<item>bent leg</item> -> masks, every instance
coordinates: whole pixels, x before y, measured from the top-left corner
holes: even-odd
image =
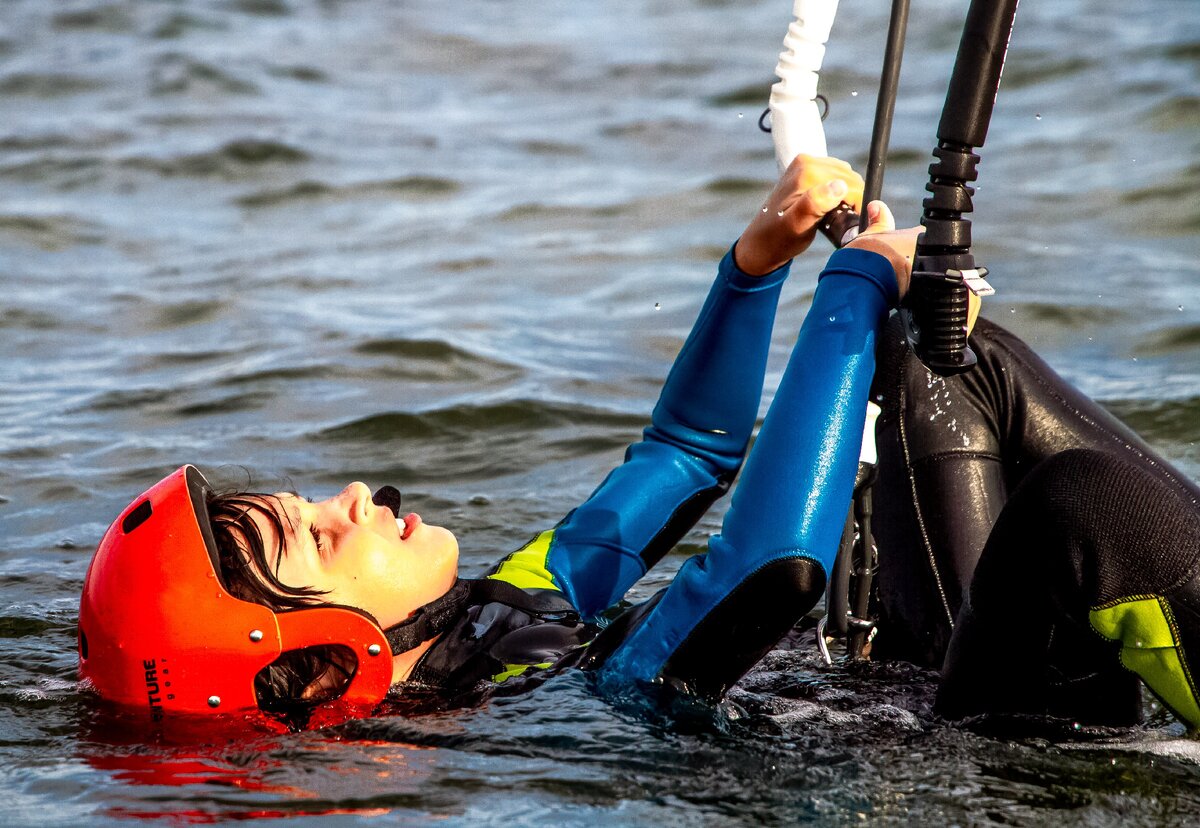
[[[878,422],[879,480],[875,487],[875,522],[880,553],[881,631],[875,642],[875,654],[939,667],[958,612],[987,538],[1008,496],[1042,460],[1075,447],[1103,449],[1200,498],[1200,489],[1159,457],[1136,434],[1054,372],[1016,336],[988,320],[980,320],[970,340],[980,363],[964,375],[943,379],[932,377],[906,346],[895,319],[880,338],[880,363],[874,392],[884,410]]]
[[[705,698],[717,698],[763,655],[819,599],[839,541],[855,477],[869,385],[874,369],[875,336],[895,298],[895,281],[890,264],[881,256],[854,249],[835,252],[822,277],[781,384],[745,467],[720,533],[711,540],[708,553],[688,560],[660,599],[621,643],[602,668],[602,681],[610,686],[670,680]]]
[[[1137,720],[1139,709],[1134,672],[1188,724],[1200,725],[1200,707],[1188,657],[1200,652],[1200,510],[1191,489],[1173,484],[1127,458],[1106,451],[1074,450],[1057,454],[1038,466],[1014,493],[1001,514],[983,552],[951,639],[937,702],[938,712],[951,717],[993,712],[1048,714],[1094,723],[1127,724]]]

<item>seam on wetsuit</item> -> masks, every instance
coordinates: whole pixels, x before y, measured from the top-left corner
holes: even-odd
[[[730,481],[720,480],[716,485],[698,490],[682,501],[672,512],[664,523],[638,554],[647,571],[660,561],[702,517],[716,500],[723,496],[729,489]]]
[[[969,452],[945,451],[926,455],[911,462],[917,465],[925,465],[930,464],[934,461],[950,458],[957,459],[973,459],[994,460],[998,461],[1002,460],[1000,455],[988,452],[973,451]]]
[[[938,594],[952,633],[955,626],[955,618],[949,606],[948,600],[929,536],[921,508],[908,440],[906,422],[907,390],[906,383],[902,377],[900,391],[898,424],[907,475],[909,480],[914,510],[922,540],[928,557]],[[907,374],[907,366],[903,369]]]
[[[1115,608],[1123,604],[1130,604],[1143,601],[1152,601],[1157,605],[1171,637],[1171,649],[1174,653],[1193,705],[1200,705],[1200,696],[1183,645],[1182,635],[1169,601],[1164,595],[1154,594],[1139,594],[1111,600],[1095,607],[1089,608],[1089,628],[1104,641],[1117,643],[1120,648],[1118,660],[1125,669],[1138,676],[1145,685],[1172,711],[1176,711],[1176,706],[1167,702],[1160,690],[1156,689],[1143,674],[1126,663],[1123,652],[1128,648],[1123,637],[1111,638],[1102,634],[1094,625],[1093,614]],[[1176,713],[1194,728],[1196,726],[1178,712]]]

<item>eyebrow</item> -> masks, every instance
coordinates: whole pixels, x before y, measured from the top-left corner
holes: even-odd
[[[266,569],[265,575],[275,581],[278,586],[284,586],[278,580],[278,570],[283,557],[287,550],[289,531],[294,535],[294,521],[281,500],[279,494],[263,493],[246,494],[242,502],[244,514],[254,526],[257,532],[262,553],[262,562]]]
[[[287,534],[293,522],[278,497],[267,493],[232,492],[214,497],[208,501],[209,514],[218,543],[220,572],[223,577],[244,585],[247,594],[238,594],[242,599],[275,607],[297,607],[319,602],[321,591],[306,587],[293,587],[282,583],[277,575],[281,549],[286,549]],[[277,557],[273,567],[268,557],[273,554]]]
[[[306,524],[300,512],[299,505],[291,506],[285,498],[294,499],[297,503],[301,501],[311,503],[311,499],[302,496],[295,492],[283,492],[266,496],[274,500],[275,507],[264,507],[270,509],[279,520],[284,533],[276,545],[276,555],[274,566],[276,577],[278,576],[278,569],[284,556],[290,553],[290,543],[301,544],[304,536],[302,532]],[[318,547],[318,556],[320,551]]]

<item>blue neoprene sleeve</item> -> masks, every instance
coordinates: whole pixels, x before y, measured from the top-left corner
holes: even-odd
[[[710,540],[709,551],[686,561],[658,604],[601,668],[604,682],[653,681],[693,629],[738,585],[767,564],[788,557],[804,557],[818,562],[828,574],[837,549],[853,489],[870,385],[874,370],[875,337],[898,298],[893,268],[883,256],[854,248],[835,252],[824,272],[779,388],[739,482],[720,534]],[[796,607],[797,617],[812,607]]]
[[[699,500],[702,509],[727,487],[740,466],[757,417],[773,323],[781,285],[787,274],[787,266],[757,279],[735,267],[732,249],[721,261],[717,277],[698,318],[670,372],[642,441],[629,447],[623,464],[614,470],[593,493],[554,530],[545,564],[554,581],[587,619],[614,605],[647,570],[645,551],[670,530],[669,524],[687,504]]]

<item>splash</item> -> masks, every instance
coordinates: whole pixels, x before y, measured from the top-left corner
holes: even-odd
[[[930,392],[930,401],[933,405],[934,411],[929,416],[929,422],[936,422],[940,420],[946,425],[948,430],[957,436],[962,446],[967,448],[970,444],[970,439],[965,430],[960,431],[957,419],[948,412],[953,403],[950,390],[946,383],[945,378],[936,375],[926,369],[927,388]]]

